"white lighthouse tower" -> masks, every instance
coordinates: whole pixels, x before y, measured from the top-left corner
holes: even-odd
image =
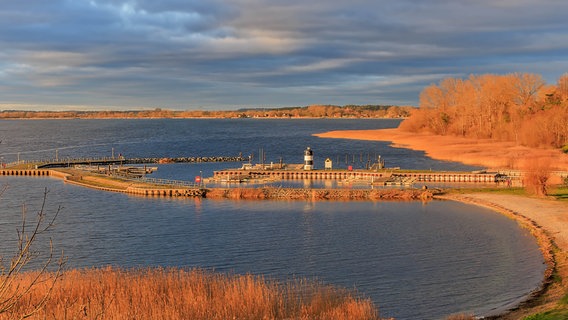
[[[304,170],[312,170],[313,168],[313,152],[310,147],[306,147],[308,148],[304,151]]]

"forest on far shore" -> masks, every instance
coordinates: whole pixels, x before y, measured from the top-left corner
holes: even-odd
[[[254,108],[234,110],[190,110],[184,111],[156,108],[151,110],[109,111],[30,111],[8,110],[0,111],[0,119],[71,119],[75,118],[88,119],[133,118],[403,118],[409,116],[411,111],[415,107],[407,106],[377,105],[347,105],[343,106],[327,105],[312,105],[301,107],[267,108]]]
[[[482,75],[472,75],[466,79],[448,78],[427,87],[421,92],[419,108],[414,110],[409,118],[405,119],[400,126],[401,130],[413,132],[426,132],[441,135],[449,135],[480,139],[485,138],[503,141],[512,141],[525,146],[562,148],[564,152],[568,152],[568,73],[563,74],[555,84],[546,84],[540,75],[528,73],[514,73],[503,75],[486,74]]]

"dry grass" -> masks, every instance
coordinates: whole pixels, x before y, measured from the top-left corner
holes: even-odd
[[[150,268],[146,269],[127,270],[109,267],[102,269],[70,270],[57,282],[45,306],[30,319],[231,319],[379,319],[377,310],[370,300],[356,297],[352,292],[323,285],[317,282],[301,280],[290,281],[283,284],[252,275],[229,275],[197,270]],[[40,283],[8,313],[0,314],[0,319],[17,319],[31,309],[45,294],[49,284]],[[20,276],[19,285],[32,280],[33,272]]]

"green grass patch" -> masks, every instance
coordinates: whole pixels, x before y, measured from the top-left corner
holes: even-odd
[[[560,303],[566,306],[568,306],[568,294],[566,294],[560,301]]]
[[[484,193],[491,193],[512,195],[525,196],[532,196],[528,194],[524,188],[516,187],[514,188],[457,188],[453,189],[453,188],[444,189],[445,192],[449,193],[453,193],[462,194],[483,192]],[[568,201],[568,186],[562,186],[553,188],[549,191],[548,195],[553,197],[558,200],[564,201]]]
[[[528,316],[523,319],[524,320],[564,320],[568,319],[568,308],[563,308],[561,309],[557,309],[544,312]]]
[[[549,194],[549,195],[554,197],[558,200],[568,201],[568,186],[561,186],[563,187],[558,187],[553,189]]]
[[[501,194],[514,195],[527,196],[527,193],[525,189],[516,187],[514,188],[489,188],[483,187],[481,188],[454,188],[456,189],[451,188],[445,189],[446,192],[451,193],[463,194],[483,192],[484,193],[494,193]]]
[[[568,319],[568,293],[559,301],[559,306],[555,309],[544,312],[539,313],[525,317],[523,320],[564,320]]]

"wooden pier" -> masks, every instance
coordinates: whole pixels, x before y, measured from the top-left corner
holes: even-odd
[[[398,182],[424,182],[489,183],[499,182],[499,173],[475,172],[471,173],[457,172],[423,172],[385,171],[374,172],[366,170],[287,170],[283,169],[261,170],[228,169],[228,170],[215,171],[213,179],[243,179],[248,176],[256,179],[285,180],[317,180],[364,181],[378,185],[394,185]],[[109,179],[110,176],[79,170],[59,169],[0,169],[0,176],[41,177],[50,177],[63,179],[67,183],[75,184],[104,191],[117,192],[142,196],[177,197],[205,197],[207,190],[200,185],[191,182],[157,179]]]
[[[100,186],[95,184],[89,183],[87,179],[84,180],[80,177],[74,177],[70,174],[65,172],[51,169],[0,169],[0,176],[38,177],[43,177],[58,178],[63,180],[68,183],[86,187],[103,191],[116,192],[142,196],[177,197],[203,197],[204,193],[203,188],[199,185],[191,182],[161,179],[128,179],[123,181],[128,181],[128,186]],[[100,176],[106,179],[108,176],[95,174],[87,172],[87,176]]]
[[[493,183],[499,181],[499,174],[495,172],[490,173],[486,172],[480,173],[447,172],[414,173],[407,172],[392,173],[395,175],[401,177],[414,179],[419,182],[442,182],[465,183]]]
[[[417,182],[435,182],[490,183],[499,181],[499,174],[495,172],[474,172],[470,173],[462,172],[421,172],[401,171],[397,170],[393,171],[380,171],[356,170],[352,171],[344,170],[287,170],[283,169],[267,170],[256,170],[228,169],[214,172],[213,179],[231,181],[242,180],[246,177],[260,178],[261,177],[282,179],[283,180],[342,180],[353,179],[373,181],[381,181],[390,178],[396,178],[408,180],[413,180]]]

